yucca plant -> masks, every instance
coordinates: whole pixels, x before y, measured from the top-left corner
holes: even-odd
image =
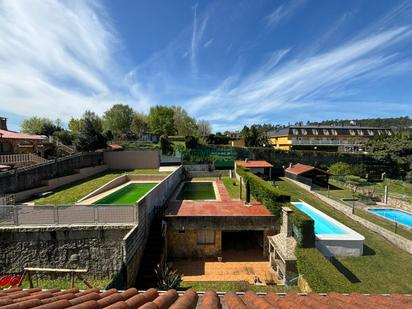
[[[171,264],[172,263],[168,263],[164,262],[162,263],[157,265],[155,269],[156,278],[157,282],[157,287],[162,290],[175,289],[179,287],[182,280],[182,275],[178,273],[176,269],[172,269]]]

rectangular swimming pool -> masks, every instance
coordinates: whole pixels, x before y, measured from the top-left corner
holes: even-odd
[[[214,200],[216,199],[215,190],[214,192],[213,182],[185,182],[178,195],[175,200]]]
[[[364,237],[350,228],[336,220],[310,205],[304,202],[294,202],[293,205],[298,209],[306,214],[314,220],[316,247],[326,256],[361,256],[363,253],[363,245]]]
[[[389,220],[397,222],[397,223],[405,225],[411,228],[412,228],[412,214],[405,211],[394,209],[368,209],[369,211],[385,218]]]
[[[131,183],[108,195],[104,197],[93,203],[93,204],[98,205],[114,205],[112,204],[121,205],[131,205],[135,204],[138,200],[153,188],[158,183]]]

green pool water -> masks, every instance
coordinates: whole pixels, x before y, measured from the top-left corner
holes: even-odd
[[[112,193],[93,203],[94,204],[103,204],[107,205],[111,204],[122,205],[128,205],[133,204],[137,201],[150,190],[158,183],[132,183]]]
[[[177,197],[177,200],[212,200],[216,199],[216,198],[212,182],[186,182],[183,186]]]

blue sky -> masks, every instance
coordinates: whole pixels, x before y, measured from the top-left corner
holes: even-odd
[[[262,123],[284,123],[309,120],[362,118],[367,117],[388,117],[412,114],[412,1],[353,1],[290,0],[286,1],[263,0],[187,1],[116,1],[106,0],[98,1],[2,0],[0,6],[0,114],[8,117],[11,129],[17,129],[21,120],[30,116],[42,116],[61,119],[65,122],[89,109],[101,114],[114,103],[127,103],[140,112],[147,112],[154,104],[181,105],[194,117],[210,121],[214,130],[239,129],[245,124]]]

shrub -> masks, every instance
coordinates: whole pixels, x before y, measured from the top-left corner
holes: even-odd
[[[303,275],[310,286],[315,292],[327,292],[331,291],[340,292],[351,292],[351,285],[347,278],[337,270],[335,266],[331,263],[315,248],[301,248],[297,247],[295,253],[297,260],[297,266],[299,274]]]
[[[157,282],[157,287],[162,290],[175,289],[179,287],[181,282],[182,282],[182,275],[177,272],[177,270],[171,268],[171,264],[165,262],[161,264],[158,264],[156,268],[155,267],[155,271]]]
[[[280,214],[281,203],[286,202],[290,202],[290,195],[289,195],[274,187],[269,183],[257,176],[252,173],[247,169],[237,168],[237,173],[243,178],[245,182],[249,180],[252,195],[259,201],[263,203],[265,206],[270,207],[275,211],[271,212],[274,214]],[[265,205],[265,200],[267,204],[271,200],[271,205]],[[275,203],[277,205],[275,208]]]
[[[309,248],[315,246],[315,242],[314,223],[313,219],[295,207],[291,203],[290,207],[294,210],[290,216],[290,220],[293,226],[293,233],[299,247]]]

